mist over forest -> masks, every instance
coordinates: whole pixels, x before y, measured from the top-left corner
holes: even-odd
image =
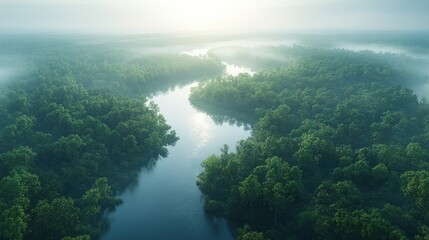
[[[255,1],[163,0],[156,1],[116,0],[74,1],[68,0],[0,1],[0,239],[104,240],[125,239],[210,239],[267,240],[300,239],[429,239],[429,6],[425,0],[358,1],[354,0]]]

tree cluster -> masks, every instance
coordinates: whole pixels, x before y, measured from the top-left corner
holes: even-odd
[[[5,53],[22,55],[26,60],[27,71],[18,75],[14,81],[3,85],[0,107],[0,239],[97,239],[107,227],[105,213],[113,210],[121,201],[117,195],[135,178],[142,167],[167,154],[167,146],[174,144],[178,139],[159,113],[156,105],[147,102],[145,97],[131,97],[127,94],[131,89],[137,93],[151,93],[160,89],[158,85],[175,86],[181,78],[196,77],[223,71],[223,65],[211,56],[203,59],[180,55],[166,56],[125,57],[126,53],[109,48],[105,50],[98,45],[81,46],[73,40],[57,39],[41,40],[33,36],[34,44],[29,40],[15,38],[11,41],[0,40],[6,44],[2,48]]]
[[[427,239],[429,220],[429,134],[428,130],[429,106],[425,101],[419,101],[416,95],[402,84],[410,83],[407,70],[402,71],[381,56],[368,52],[355,53],[342,50],[306,49],[307,55],[298,58],[286,68],[278,68],[251,76],[225,77],[203,82],[191,92],[190,101],[197,106],[208,105],[222,107],[238,114],[246,114],[253,129],[251,137],[238,143],[235,154],[224,147],[220,156],[211,156],[202,163],[204,170],[198,177],[197,185],[205,195],[205,210],[211,213],[224,216],[239,225],[246,224],[238,233],[238,239]]]

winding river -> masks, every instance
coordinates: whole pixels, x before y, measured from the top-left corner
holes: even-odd
[[[156,95],[152,99],[159,107],[160,113],[165,117],[167,122],[177,133],[180,139],[175,146],[169,147],[169,156],[159,160],[153,168],[142,170],[139,176],[138,183],[121,194],[124,203],[118,207],[116,211],[109,215],[110,228],[107,233],[102,236],[102,240],[125,239],[163,239],[168,240],[181,239],[185,240],[200,239],[208,240],[213,239],[234,239],[225,219],[211,217],[205,214],[202,206],[203,202],[202,195],[196,185],[197,175],[202,172],[201,161],[212,154],[219,154],[223,144],[227,144],[234,150],[236,142],[249,136],[251,131],[245,130],[243,126],[231,125],[227,123],[218,126],[208,115],[193,108],[188,101],[191,87],[198,83],[194,83],[181,87],[177,87],[173,90]],[[241,72],[251,72],[249,68],[242,68],[225,63],[228,74],[235,75]]]

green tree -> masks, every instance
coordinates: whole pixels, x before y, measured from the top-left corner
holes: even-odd
[[[270,239],[266,238],[262,232],[252,231],[250,227],[247,225],[245,225],[245,226],[239,229],[238,232],[237,236],[237,240],[268,240]]]
[[[429,240],[429,227],[426,225],[422,225],[424,226],[421,226],[419,230],[420,234],[415,237],[416,240]]]
[[[29,169],[32,165],[36,156],[36,154],[31,148],[22,146],[2,154],[0,154],[0,166],[2,166],[0,172],[0,174],[6,174],[15,169]]]
[[[267,159],[265,167],[266,175],[263,184],[263,194],[265,202],[274,213],[274,223],[277,224],[277,218],[280,211],[282,212],[286,210],[299,200],[302,188],[301,177],[301,172],[298,167],[294,167],[290,168],[289,164],[276,157],[271,158]]]
[[[65,237],[60,240],[91,240],[91,237],[88,235],[78,235],[80,236],[72,237]]]
[[[225,168],[227,165],[228,160],[224,157],[220,157],[213,155],[208,158],[209,159],[204,160],[201,165],[206,170],[198,176],[197,184],[201,191],[211,196],[215,199],[223,199],[227,194],[226,183],[230,180],[225,174]]]
[[[246,178],[246,179],[241,182],[240,183],[239,189],[240,193],[241,196],[244,201],[248,202],[249,206],[249,209],[252,210],[252,205],[255,200],[260,196],[262,192],[262,188],[257,176],[252,174]]]
[[[101,206],[99,202],[100,202],[101,198],[101,194],[98,188],[92,188],[85,192],[85,193],[82,197],[85,206],[83,210],[84,210],[84,213],[93,219],[92,224],[96,225],[95,224],[97,215],[101,212]]]
[[[402,187],[402,191],[406,197],[412,199],[416,206],[427,213],[429,210],[429,171],[422,170],[420,171],[408,171],[401,175],[401,179],[403,182]]]
[[[315,192],[314,200],[317,205],[321,207],[327,207],[330,209],[334,210],[342,208],[347,209],[354,209],[359,208],[362,202],[363,198],[362,194],[358,188],[350,181],[342,181],[335,183],[330,181],[326,181],[321,183],[318,187]]]
[[[114,209],[115,206],[122,202],[121,200],[115,196],[114,196],[110,186],[108,184],[107,178],[98,178],[90,189],[86,191],[84,195],[82,196],[82,200],[84,204],[84,208],[83,209],[85,214],[93,219],[93,224],[95,225],[97,216],[98,217],[102,210],[110,209]]]
[[[56,198],[49,202],[45,200],[39,201],[37,205],[31,212],[31,227],[32,231],[31,235],[33,239],[60,239],[66,236],[74,235],[77,230],[79,222],[79,208],[74,206],[74,201],[70,198],[59,197],[61,198]]]
[[[0,192],[4,193],[0,197],[7,206],[11,206],[18,205],[25,209],[29,206],[30,200],[33,196],[37,194],[41,187],[37,176],[28,172],[24,170],[12,172],[12,175],[8,176],[4,178],[0,181]]]
[[[58,161],[73,161],[77,160],[80,155],[81,155],[83,147],[85,146],[85,143],[80,136],[74,134],[66,137],[62,137],[56,142],[54,144],[52,153],[55,160]]]
[[[7,209],[1,209],[1,201],[0,203],[0,209],[2,212],[0,216],[0,238],[7,240],[19,239],[23,239],[25,232],[28,226],[27,220],[28,222],[28,217],[23,208],[19,205],[15,205]]]

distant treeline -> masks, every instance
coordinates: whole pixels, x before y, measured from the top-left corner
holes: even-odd
[[[78,55],[71,64],[66,64],[56,61],[49,63],[48,68],[55,69],[65,75],[72,73],[78,81],[86,86],[107,89],[117,93],[126,94],[136,96],[143,94],[148,95],[156,91],[162,91],[178,84],[185,83],[198,80],[204,77],[211,77],[219,75],[223,72],[225,67],[217,58],[210,56],[202,58],[183,55],[165,55],[143,56],[120,62],[115,62],[115,55],[109,55],[112,53],[104,53],[107,55],[101,56],[96,54],[89,57],[84,55]]]
[[[335,51],[331,52],[325,50],[306,47],[296,45],[292,47],[278,47],[270,46],[248,47],[223,47],[211,49],[210,53],[220,58],[224,61],[231,63],[250,67],[255,71],[264,71],[279,68],[284,68],[289,65],[294,64],[297,59],[304,59],[310,56],[322,58],[331,58]],[[414,81],[421,79],[420,73],[427,75],[427,70],[428,62],[420,57],[425,56],[423,51],[417,58],[412,58],[402,54],[401,55],[390,53],[376,54],[367,50],[358,52],[354,52],[346,50],[335,50],[338,51],[343,51],[343,58],[347,56],[353,55],[356,60],[360,62],[367,61],[378,64],[389,64],[389,67],[398,70],[405,71],[408,76],[414,75],[413,77]],[[336,42],[330,39],[330,48],[335,48]],[[318,45],[315,43],[309,43],[309,45]],[[415,74],[418,70],[419,74]]]
[[[35,35],[21,36],[13,36],[0,37],[0,53],[8,58],[2,59],[0,55],[0,64],[12,65],[7,59],[13,59],[12,63],[20,63],[19,67],[24,67],[23,72],[31,75],[38,71],[44,71],[44,69],[54,69],[60,75],[72,75],[78,83],[88,87],[107,89],[116,93],[137,96],[144,94],[148,95],[154,92],[166,90],[170,87],[207,77],[217,76],[223,73],[225,67],[218,58],[213,55],[209,55],[202,58],[173,53],[165,46],[167,51],[160,53],[148,53],[144,51],[165,42],[166,38],[151,38],[147,37],[135,38],[129,37],[124,39],[112,37],[108,38],[84,36],[39,36]],[[130,46],[129,41],[139,45]]]
[[[425,100],[421,101],[411,90],[403,86],[413,80],[420,83],[423,78],[392,63],[390,56],[364,52],[355,53],[343,50],[301,49],[307,53],[299,56],[285,68],[277,68],[251,76],[225,77],[203,82],[191,92],[190,100],[194,105],[222,107],[234,116],[234,112],[247,115],[253,129],[252,136],[238,144],[236,153],[230,153],[227,145],[222,148],[222,155],[212,155],[202,163],[204,170],[198,177],[197,185],[205,195],[205,211],[226,217],[241,227],[237,234],[237,239],[420,239],[429,239],[429,106]]]
[[[104,218],[106,211],[112,211],[121,201],[116,194],[135,179],[142,166],[150,164],[159,157],[167,154],[166,146],[175,144],[178,138],[158,112],[157,106],[148,104],[145,97],[128,97],[130,92],[137,96],[143,92],[150,93],[159,90],[159,86],[173,86],[186,78],[207,76],[223,72],[223,65],[216,59],[209,57],[203,59],[180,55],[131,58],[125,56],[127,51],[104,49],[99,46],[81,46],[66,40],[49,40],[56,43],[49,45],[37,38],[32,46],[29,40],[19,40],[16,46],[11,40],[7,46],[2,46],[2,51],[8,54],[20,54],[28,69],[3,86],[0,107],[0,239],[51,239],[78,240],[97,239],[108,224]],[[27,45],[18,45],[24,41]]]

